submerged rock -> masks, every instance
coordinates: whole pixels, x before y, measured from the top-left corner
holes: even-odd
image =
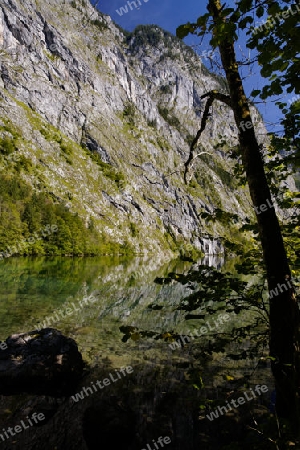
[[[23,393],[27,393],[41,395],[49,395],[57,397],[70,395],[74,390],[83,373],[84,366],[81,353],[79,351],[76,342],[72,339],[65,336],[59,331],[51,328],[46,328],[39,331],[33,331],[21,334],[14,334],[6,339],[7,348],[0,352],[0,394],[5,395],[13,395]]]

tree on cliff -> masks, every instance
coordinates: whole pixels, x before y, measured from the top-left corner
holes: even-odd
[[[294,426],[294,430],[300,429],[300,405],[299,401],[300,373],[300,358],[299,311],[291,278],[291,273],[279,223],[272,201],[258,142],[254,130],[249,101],[245,94],[235,50],[235,43],[238,38],[237,33],[239,29],[243,29],[254,22],[253,16],[262,17],[265,13],[274,14],[280,10],[279,2],[246,0],[235,1],[237,8],[228,8],[218,0],[208,0],[208,13],[198,18],[197,23],[182,25],[177,29],[177,36],[182,38],[191,33],[201,36],[209,32],[211,37],[210,43],[213,48],[219,48],[221,60],[228,84],[228,94],[211,91],[202,96],[206,101],[200,128],[191,145],[189,158],[185,165],[185,180],[194,157],[193,153],[205,127],[213,101],[222,101],[232,108],[236,125],[238,129],[239,149],[256,215],[267,278],[269,292],[270,320],[270,338],[269,342],[272,371],[275,379],[276,393],[276,410],[279,417],[289,419]],[[268,61],[273,61],[277,47],[270,42],[265,50],[257,46],[257,36],[251,43],[264,53],[259,62],[265,67],[266,75],[271,76],[274,71],[289,68],[285,79],[287,87],[292,87],[297,72],[296,65],[289,65],[288,58],[297,57],[296,43],[291,49],[293,54],[280,57],[281,64],[271,65],[271,70],[267,69]],[[279,81],[264,90],[265,96],[282,92]],[[290,38],[287,29],[279,35],[278,41],[284,42],[284,37]]]

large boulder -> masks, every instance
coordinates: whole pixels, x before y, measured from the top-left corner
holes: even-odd
[[[16,334],[11,336],[6,339],[7,348],[0,351],[0,394],[5,395],[13,395],[23,393],[27,393],[41,395],[49,395],[57,397],[63,396],[67,396],[73,393],[79,380],[82,378],[84,366],[81,353],[79,351],[76,343],[73,339],[65,337],[62,333],[57,330],[50,328],[46,328],[39,331],[33,331],[22,334]]]

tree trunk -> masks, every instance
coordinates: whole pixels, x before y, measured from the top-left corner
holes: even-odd
[[[267,275],[268,287],[270,294],[270,356],[274,358],[272,362],[272,371],[275,379],[276,395],[276,410],[279,417],[287,417],[295,426],[300,425],[299,404],[300,371],[299,334],[299,311],[295,296],[295,292],[291,281],[291,274],[278,220],[272,201],[268,184],[266,178],[257,140],[255,134],[248,101],[245,94],[236,59],[233,37],[227,32],[218,43],[222,62],[226,75],[236,124],[239,130],[239,141],[243,165],[246,173],[251,197],[255,209]],[[209,0],[208,8],[214,20],[214,35],[220,40],[220,33],[217,37],[217,25],[227,20],[220,17],[222,5],[219,0]]]

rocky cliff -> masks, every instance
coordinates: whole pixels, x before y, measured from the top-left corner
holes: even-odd
[[[71,211],[80,215],[88,225],[92,221],[104,240],[125,243],[137,252],[156,252],[162,256],[188,244],[207,253],[215,253],[223,249],[219,237],[231,240],[238,237],[238,222],[242,224],[251,213],[248,193],[238,185],[233,172],[234,161],[229,157],[237,143],[232,113],[224,104],[215,105],[210,121],[199,147],[199,152],[206,151],[195,161],[193,177],[188,186],[183,183],[183,165],[187,158],[191,139],[198,130],[203,106],[201,95],[212,89],[226,92],[226,84],[223,79],[211,74],[192,50],[176,38],[156,26],[139,26],[132,34],[119,29],[110,18],[96,11],[87,0],[2,0],[0,7],[0,138],[14,141],[14,151],[0,154],[0,168],[7,173],[14,172],[17,162],[20,176],[36,190],[50,193],[55,201],[65,203]],[[215,213],[220,210],[237,215],[236,219],[219,220]],[[264,130],[259,115],[255,114],[256,129],[263,134]],[[217,217],[209,223],[200,216],[204,214]],[[219,145],[226,137],[226,145]]]

